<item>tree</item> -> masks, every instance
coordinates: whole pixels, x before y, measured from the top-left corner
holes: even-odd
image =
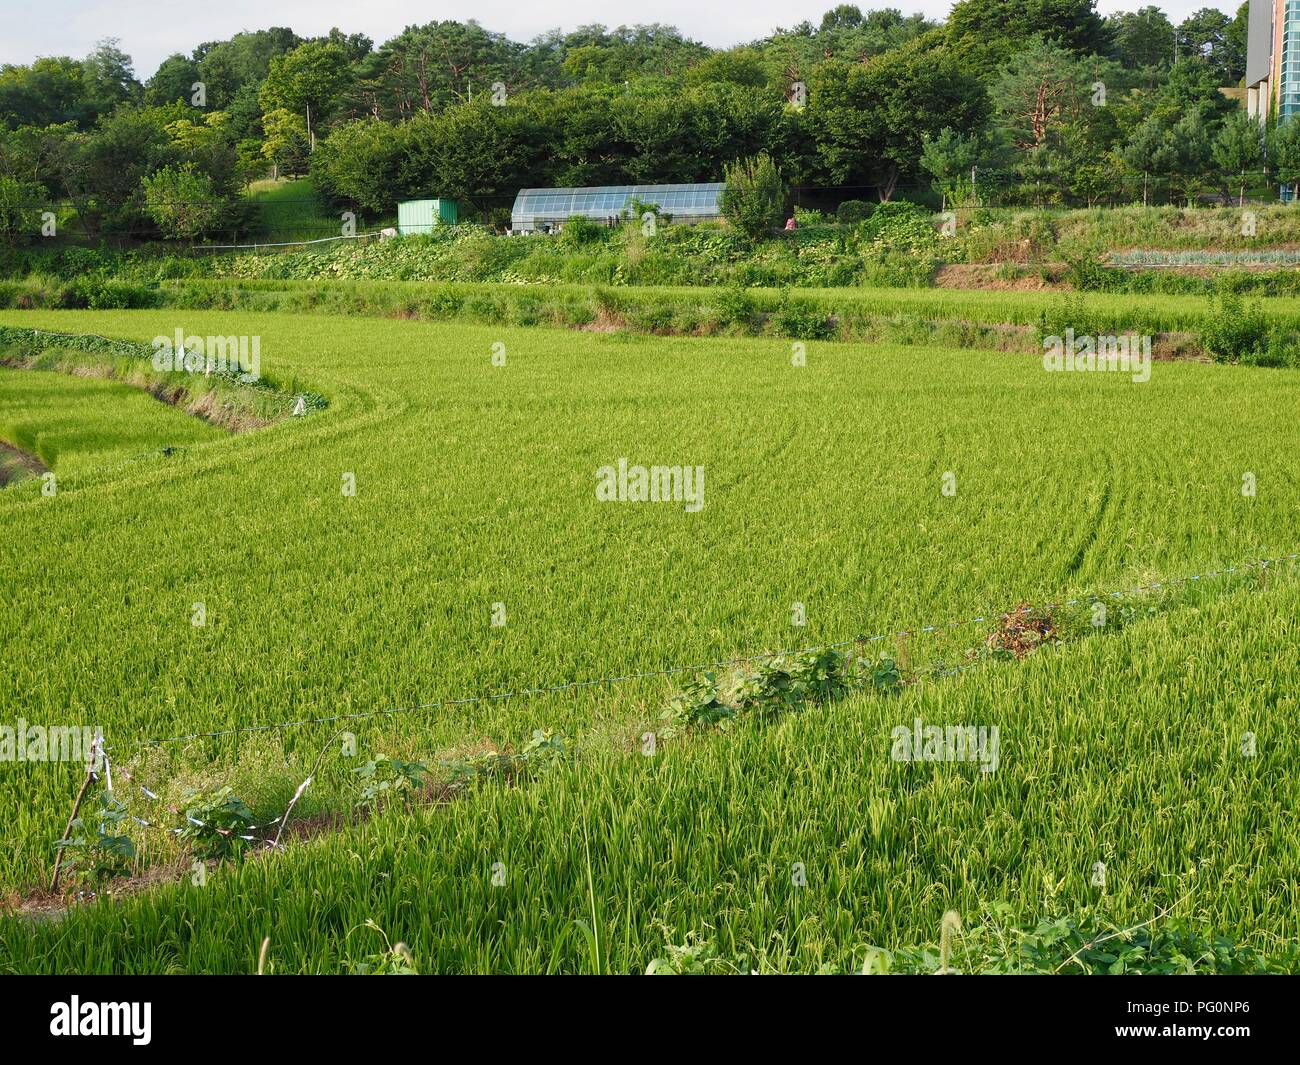
[[[1177,31],[1177,45],[1179,54],[1203,59],[1210,65],[1220,85],[1234,84],[1244,76],[1245,55],[1236,36],[1230,33],[1234,19],[1214,8],[1202,8],[1191,15],[1180,24]]]
[[[1295,186],[1300,185],[1300,118],[1293,116],[1277,124],[1271,139],[1271,158],[1276,176],[1282,184]]]
[[[708,57],[711,51],[703,44],[684,38],[676,28],[660,24],[650,24],[608,31],[602,26],[584,27],[566,39],[567,54],[564,60],[564,69],[573,79],[591,85],[615,86],[649,77],[663,78],[678,75],[690,65]]]
[[[902,47],[853,66],[832,60],[818,66],[811,79],[807,123],[816,143],[818,174],[828,184],[875,186],[880,200],[890,200],[899,182],[919,176],[923,139],[947,127],[969,131],[982,129],[988,117],[988,96],[979,81],[963,70],[952,50],[938,34],[919,38]]]
[[[259,95],[264,111],[269,113],[281,109],[303,115],[309,145],[313,139],[313,122],[319,123],[330,116],[352,76],[344,47],[335,43],[309,42],[270,60],[268,75],[262,85]]]
[[[98,115],[85,99],[85,79],[81,62],[65,57],[38,59],[28,66],[6,65],[0,68],[0,122],[13,129],[23,126],[43,127],[73,121],[82,129],[91,126]]]
[[[1227,72],[1229,76],[1229,83],[1236,84],[1245,77],[1245,64],[1248,50],[1249,16],[1250,0],[1244,0],[1238,9],[1234,18],[1224,31],[1224,46],[1225,56],[1229,57],[1230,66]]]
[[[311,159],[311,172],[316,188],[325,194],[377,214],[389,212],[402,193],[397,186],[399,164],[405,141],[404,128],[361,118],[339,126],[321,143]]]
[[[102,114],[111,111],[119,104],[139,97],[141,86],[135,78],[130,57],[120,49],[118,38],[105,38],[97,43],[95,50],[84,60],[82,66],[85,97],[95,113]]]
[[[343,110],[355,115],[368,113],[377,118],[407,118],[419,111],[432,111],[490,93],[494,82],[504,83],[512,94],[558,73],[558,56],[548,56],[545,42],[532,50],[472,22],[441,21],[408,28],[367,55],[357,64],[355,89],[348,97]]]
[[[1168,114],[1153,113],[1137,128],[1122,152],[1122,157],[1131,171],[1165,180],[1171,200],[1181,200],[1190,206],[1195,200],[1212,169],[1214,141],[1208,124],[1199,109],[1190,109],[1175,120]]]
[[[730,51],[718,52],[687,69],[685,79],[688,85],[697,85],[709,83],[722,83],[754,88],[761,88],[767,85],[768,75],[761,53],[752,48],[738,48]]]
[[[725,185],[721,205],[723,214],[732,225],[752,239],[758,240],[779,226],[784,212],[786,197],[786,189],[780,172],[769,154],[762,152],[755,156],[739,160],[725,168]]]
[[[933,177],[932,186],[935,192],[941,194],[948,204],[955,205],[973,201],[976,194],[971,174],[981,161],[983,154],[980,138],[975,134],[961,134],[946,126],[936,135],[926,135],[923,139],[921,166]]]
[[[1060,127],[1089,104],[1091,79],[1085,66],[1068,49],[1037,39],[1013,56],[992,82],[990,90],[1000,121],[1015,147],[1024,150],[1040,148],[1053,141]]]
[[[1107,19],[1107,27],[1113,41],[1113,55],[1127,69],[1142,72],[1147,85],[1155,85],[1162,72],[1172,64],[1175,41],[1175,28],[1163,11],[1155,6],[1146,6],[1134,12],[1119,13]]]
[[[477,99],[475,103],[456,106],[436,115],[420,114],[404,126],[405,139],[398,160],[398,186],[404,195],[441,195],[464,201],[483,199],[506,200],[522,186],[546,182],[534,180],[547,169],[539,163],[547,156],[546,131],[536,126],[528,109],[512,106],[498,107]]]
[[[22,237],[38,234],[41,221],[41,203],[46,197],[45,189],[33,182],[19,180],[11,176],[0,174],[0,243],[12,244]]]
[[[67,157],[62,181],[77,205],[79,217],[90,228],[101,226],[109,232],[132,232],[145,218],[142,208],[141,179],[177,159],[177,152],[165,128],[166,123],[185,113],[182,105],[172,105],[172,109],[137,109],[124,106],[100,120],[95,129],[81,140],[77,151]]]
[[[307,172],[310,153],[305,118],[301,115],[279,107],[264,116],[265,138],[262,145],[262,155],[275,166],[277,174],[296,176]]]
[[[144,101],[151,106],[160,106],[178,101],[190,102],[195,94],[194,86],[200,79],[198,65],[191,59],[177,53],[166,58],[146,84],[144,92]]]
[[[225,109],[242,87],[260,84],[268,75],[271,59],[296,47],[303,42],[292,30],[282,27],[274,27],[266,30],[238,33],[226,41],[203,43],[195,51],[193,57],[199,68],[199,80],[204,83],[208,106],[217,109]]]
[[[188,115],[166,124],[165,128],[178,152],[179,157],[210,178],[216,190],[223,195],[232,194],[239,183],[240,171],[235,139],[227,113],[222,111],[196,112],[198,122]]]
[[[1036,37],[1081,54],[1106,54],[1110,44],[1108,29],[1095,10],[1095,0],[960,0],[952,9],[945,27],[950,39],[973,53],[972,61],[976,67],[986,69],[1001,62],[1018,46]]]
[[[192,239],[208,233],[217,227],[228,205],[220,195],[208,176],[196,170],[191,163],[180,166],[169,165],[142,180],[146,211],[166,236],[181,239]]]
[[[1264,130],[1258,120],[1239,110],[1229,117],[1222,126],[1212,148],[1213,157],[1225,182],[1233,178],[1237,179],[1239,191],[1239,207],[1244,203],[1244,191],[1247,181],[1247,175],[1261,166],[1263,160]]]

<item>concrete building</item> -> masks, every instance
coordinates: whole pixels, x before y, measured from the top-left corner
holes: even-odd
[[[1273,115],[1282,120],[1300,112],[1300,0],[1250,0],[1248,24],[1248,39],[1246,71],[1246,104],[1248,113],[1263,122]]]

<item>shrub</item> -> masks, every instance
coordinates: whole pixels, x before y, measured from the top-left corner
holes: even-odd
[[[842,225],[856,225],[867,220],[872,212],[872,204],[867,201],[859,200],[846,200],[840,204],[836,211],[836,220]]]
[[[920,205],[906,201],[898,200],[880,204],[863,225],[863,234],[866,239],[885,249],[911,251],[935,247],[938,239],[928,211]]]
[[[1113,292],[1125,290],[1127,284],[1124,275],[1124,271],[1105,267],[1093,257],[1079,257],[1068,261],[1065,277],[1072,287],[1079,291],[1092,291]]]
[[[768,153],[762,152],[755,156],[739,160],[725,169],[726,186],[722,198],[722,212],[729,222],[751,239],[760,239],[781,224],[786,195],[784,183],[778,168]]]
[[[1260,358],[1267,358],[1270,345],[1270,333],[1268,321],[1257,305],[1246,304],[1236,292],[1223,292],[1217,300],[1217,313],[1211,316],[1201,332],[1201,345],[1218,362],[1259,364]]]
[[[78,817],[72,822],[69,838],[58,843],[61,868],[65,870],[75,870],[81,879],[98,887],[119,876],[127,875],[136,852],[132,840],[118,829],[128,816],[125,804],[115,798],[112,792],[105,791],[100,797],[98,809],[91,821],[97,828],[89,828],[84,817]]]
[[[729,721],[736,716],[736,710],[722,701],[720,689],[715,674],[706,672],[693,678],[684,685],[683,690],[673,696],[659,719],[666,723],[661,733],[667,738],[696,727],[726,727]]]
[[[146,212],[166,235],[173,238],[190,239],[209,233],[220,224],[227,205],[220,196],[211,178],[187,163],[182,166],[166,166],[142,180]]]
[[[240,799],[234,796],[232,787],[226,786],[211,792],[192,791],[185,798],[184,822],[179,831],[180,838],[189,842],[192,852],[196,858],[209,859],[240,858],[250,840],[244,838],[253,823],[253,813]]]
[[[385,798],[395,795],[408,799],[409,793],[424,786],[429,779],[429,769],[424,763],[388,758],[382,754],[353,771],[362,781],[361,798],[356,805],[366,807],[375,807]]]
[[[823,310],[806,301],[790,299],[788,290],[783,295],[781,304],[773,316],[778,333],[783,336],[795,339],[816,340],[833,338],[836,332],[836,325]]]
[[[591,219],[581,216],[575,216],[565,222],[557,242],[564,246],[577,247],[605,242],[609,235],[610,230]]]
[[[1241,360],[1248,365],[1271,368],[1300,367],[1300,340],[1295,333],[1283,333],[1275,331],[1271,334],[1266,348],[1262,351],[1251,354]]]
[[[1067,294],[1055,300],[1039,314],[1038,331],[1040,340],[1050,337],[1064,337],[1070,329],[1076,334],[1084,334],[1092,332],[1088,326],[1088,318],[1083,299],[1076,295]]]

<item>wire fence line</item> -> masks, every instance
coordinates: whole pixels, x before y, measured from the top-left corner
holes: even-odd
[[[484,703],[527,698],[694,672],[704,672],[777,657],[840,649],[888,640],[949,631],[968,625],[986,623],[1012,613],[1013,608],[989,611],[956,621],[943,622],[872,634],[862,634],[830,643],[772,651],[757,652],[710,662],[676,666],[532,687],[403,705],[382,709],[291,720],[147,739],[141,742],[137,750],[200,740],[267,732],[312,725],[333,724]],[[1234,566],[1113,591],[1089,593],[1055,603],[1044,603],[1040,609],[1049,610],[1166,589],[1231,575],[1264,570],[1300,559],[1300,551],[1270,558],[1254,559]]]
[[[382,235],[382,230],[373,230],[368,232],[297,241],[277,242],[259,242],[248,244],[208,245],[192,245],[192,251],[253,250],[269,248],[296,247],[347,240],[359,240]]]

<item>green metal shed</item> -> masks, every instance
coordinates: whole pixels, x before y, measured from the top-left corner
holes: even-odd
[[[398,204],[398,229],[402,235],[430,233],[436,225],[456,225],[458,216],[456,201],[448,199],[421,200],[405,201]]]

